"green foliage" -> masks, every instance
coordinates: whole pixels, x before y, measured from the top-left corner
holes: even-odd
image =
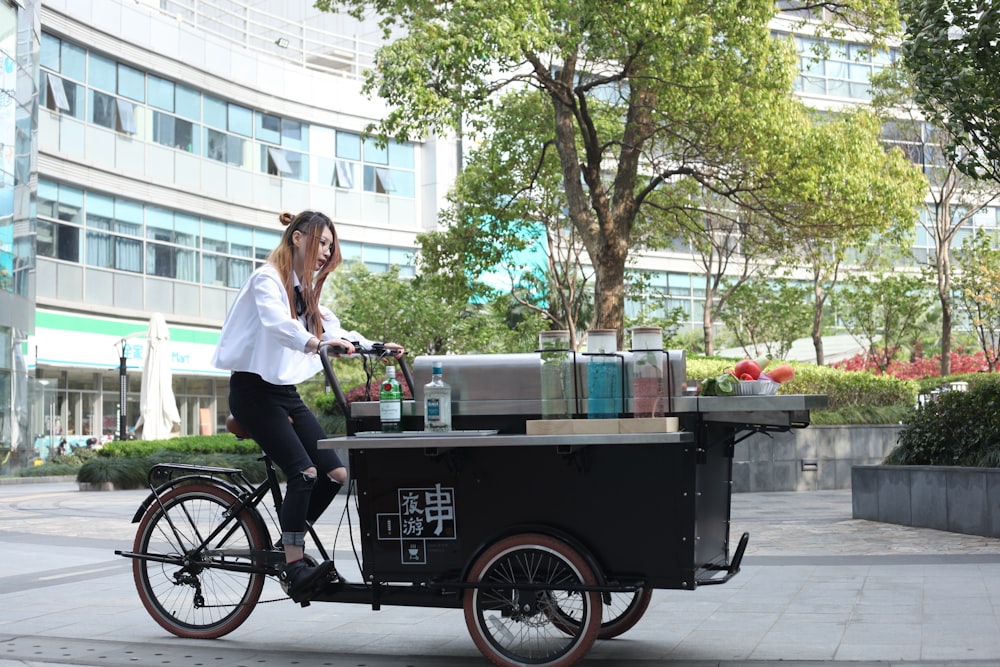
[[[951,391],[940,394],[936,400],[925,403],[904,420],[897,446],[886,458],[884,463],[894,465],[921,465],[994,466],[1000,459],[1000,377],[990,373],[966,391]]]
[[[1000,182],[1000,120],[995,112],[1000,105],[1000,54],[996,47],[996,37],[1000,32],[1000,7],[991,2],[942,2],[938,0],[902,0],[899,7],[905,23],[905,36],[902,46],[903,64],[912,75],[915,89],[915,100],[930,123],[946,129],[950,136],[948,150],[959,168],[974,177]]]
[[[806,336],[810,330],[813,314],[810,309],[802,307],[811,301],[811,289],[785,282],[777,283],[764,280],[752,280],[736,288],[728,298],[726,306],[721,313],[722,321],[736,337],[741,347],[749,354],[764,354],[775,359],[783,359],[796,339]]]
[[[869,346],[868,353],[873,363],[884,373],[902,348],[904,344],[919,339],[933,299],[927,288],[928,284],[924,277],[902,273],[890,273],[880,276],[855,275],[846,281],[836,297],[836,303],[845,326],[852,335]]]
[[[53,461],[46,462],[41,465],[31,467],[18,470],[14,475],[18,477],[35,477],[75,475],[80,468],[80,464],[75,464],[64,462]]]
[[[594,326],[623,328],[625,268],[635,247],[669,247],[686,226],[701,233],[708,213],[750,229],[768,229],[772,245],[800,234],[834,238],[873,219],[892,225],[909,205],[907,174],[914,170],[897,155],[886,155],[877,140],[877,123],[859,114],[844,114],[846,120],[814,122],[792,89],[798,57],[790,41],[772,38],[769,26],[776,6],[767,0],[717,0],[707,3],[508,0],[499,12],[495,3],[410,0],[318,0],[319,9],[379,16],[386,37],[404,35],[379,49],[363,90],[382,98],[391,110],[372,130],[383,140],[459,130],[479,148],[464,167],[469,180],[457,187],[452,220],[462,228],[443,244],[449,251],[465,252],[456,240],[467,239],[472,257],[481,252],[487,264],[503,256],[520,225],[538,221],[551,229],[573,229],[594,270]],[[898,19],[894,4],[886,0],[851,1],[806,9],[822,18],[862,25],[881,34]],[[577,276],[567,272],[552,295],[565,293]],[[718,205],[707,205],[702,198],[714,191]],[[465,258],[460,264],[464,273],[478,260]],[[752,240],[739,239],[745,250]]]
[[[861,425],[898,424],[913,411],[913,406],[909,404],[899,404],[890,406],[854,406],[836,410],[818,410],[810,412],[811,425]]]
[[[997,240],[994,234],[990,234],[983,230],[978,230],[974,236],[966,238],[956,256],[961,272],[954,282],[959,302],[967,315],[980,347],[983,351],[990,372],[995,370],[1000,360],[1000,250],[996,246]]]
[[[117,488],[126,489],[143,488],[146,484],[148,468],[144,457],[96,457],[82,466],[77,474],[77,482],[96,484],[113,483]]]
[[[154,465],[162,463],[176,463],[241,469],[251,481],[257,482],[265,479],[265,470],[260,458],[262,454],[258,446],[252,440],[237,440],[234,436],[227,434],[215,436],[195,436],[158,441],[130,441],[110,443],[72,472],[76,474],[77,481],[98,484],[110,482],[120,489],[146,487],[148,472]]]
[[[212,454],[216,453],[237,454],[259,454],[259,447],[251,440],[240,440],[229,433],[211,436],[200,435],[179,437],[163,440],[150,440],[114,441],[103,446],[98,452],[98,458],[137,458],[146,457],[158,452],[176,452],[182,454]]]

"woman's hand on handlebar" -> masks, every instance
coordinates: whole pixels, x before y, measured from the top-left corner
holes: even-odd
[[[348,355],[354,354],[355,350],[354,344],[345,339],[337,338],[332,339],[328,339],[320,341],[320,346],[328,348],[328,354],[333,356]]]
[[[405,350],[403,346],[396,343],[387,343],[383,345],[387,351],[395,358],[398,359],[405,354]]]

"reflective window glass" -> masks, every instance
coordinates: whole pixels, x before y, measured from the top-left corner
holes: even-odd
[[[392,140],[388,147],[388,164],[393,167],[409,169],[414,169],[414,147],[412,143],[398,143]]]
[[[281,144],[281,119],[277,116],[260,112],[257,112],[257,129],[256,138],[262,141],[274,144]]]
[[[338,132],[336,138],[336,153],[337,157],[346,159],[361,160],[361,143],[360,136],[355,134],[344,132]]]
[[[118,65],[118,93],[122,95],[138,102],[145,102],[145,74],[141,71],[120,63]]]
[[[228,127],[228,122],[227,118],[228,108],[227,104],[215,97],[208,95],[204,95],[204,121],[206,125],[225,131]]]
[[[146,238],[155,240],[171,242],[174,236],[173,227],[173,212],[169,210],[151,206],[146,208]]]
[[[86,69],[87,57],[86,50],[74,44],[63,41],[61,47],[61,67],[60,71],[63,76],[83,83],[86,79]]]
[[[250,109],[233,104],[228,104],[228,127],[229,131],[248,137],[253,137],[253,113]]]
[[[48,33],[43,32],[41,37],[39,58],[41,66],[56,72],[60,72],[61,43],[60,39]]]
[[[105,91],[113,93],[117,91],[117,70],[116,63],[109,59],[91,52],[88,55],[88,83],[93,87]]]
[[[376,140],[372,138],[366,138],[364,141],[364,161],[367,163],[384,164],[388,164],[388,151],[386,147],[379,146]]]
[[[201,95],[198,91],[179,84],[177,84],[175,90],[175,110],[177,114],[190,120],[197,121],[201,121]]]
[[[166,111],[174,112],[174,82],[155,76],[151,74],[148,78],[147,84],[148,88],[148,100],[150,105]]]
[[[197,247],[200,224],[199,219],[195,216],[178,212],[174,214],[174,228],[175,232],[174,237],[175,242],[181,245],[192,247]]]

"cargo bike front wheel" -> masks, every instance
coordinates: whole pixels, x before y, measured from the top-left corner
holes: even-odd
[[[520,667],[524,665],[543,665],[547,667],[567,667],[582,659],[595,642],[601,625],[601,596],[597,590],[584,590],[597,585],[597,578],[593,570],[579,553],[562,541],[547,535],[527,533],[504,538],[490,546],[473,564],[467,580],[472,586],[464,593],[464,610],[467,627],[477,647],[490,660],[501,667]]]

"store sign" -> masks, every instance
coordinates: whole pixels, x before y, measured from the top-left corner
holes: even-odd
[[[37,327],[35,335],[28,338],[27,355],[29,369],[39,365],[85,368],[99,370],[118,369],[121,355],[125,357],[127,370],[141,371],[147,348],[145,331],[125,337],[96,333],[78,332]],[[167,340],[166,344],[171,358],[171,371],[176,374],[228,375],[228,371],[219,370],[211,366],[215,345]]]

